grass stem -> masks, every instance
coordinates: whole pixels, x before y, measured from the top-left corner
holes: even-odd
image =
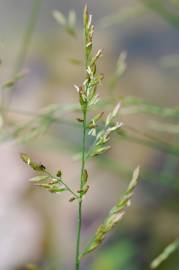
[[[82,216],[82,194],[80,194],[80,198],[78,206],[78,213],[77,228],[77,232],[76,249],[76,261],[75,266],[76,264],[75,270],[80,270],[80,244],[81,234]],[[80,189],[84,188],[83,187],[83,174],[85,167],[85,157],[86,139],[86,132],[87,126],[86,128],[87,116],[87,109],[86,106],[83,112],[83,120],[84,118],[83,125],[83,135],[82,152],[81,170],[80,185]]]

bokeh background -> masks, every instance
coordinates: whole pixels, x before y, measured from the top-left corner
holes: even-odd
[[[178,86],[179,64],[179,0],[145,0],[134,1],[122,0],[118,1],[92,0],[87,2],[95,24],[94,49],[103,48],[104,52],[98,68],[104,75],[104,84],[99,88],[100,96],[109,103],[103,109],[107,114],[113,105],[120,101],[122,106],[118,117],[124,124],[122,131],[111,139],[112,150],[88,163],[90,189],[86,196],[84,206],[82,247],[86,244],[108,212],[123,193],[130,179],[134,168],[140,164],[140,181],[127,214],[124,219],[99,249],[82,262],[82,269],[99,270],[139,270],[148,269],[152,260],[171,242],[179,237],[179,121],[179,93]],[[27,269],[26,264],[34,264],[45,270],[73,269],[76,227],[76,203],[68,203],[68,195],[55,195],[39,188],[35,188],[27,181],[34,173],[23,164],[19,157],[20,152],[26,152],[36,160],[43,163],[52,171],[63,170],[66,181],[76,188],[78,184],[80,163],[75,158],[81,146],[81,131],[75,124],[79,111],[61,113],[61,105],[79,102],[73,86],[82,82],[84,78],[82,16],[85,1],[75,0],[0,0],[0,81],[2,85],[20,71],[27,71],[26,76],[13,86],[1,91],[0,126],[0,270],[18,270]],[[76,22],[70,32],[53,18],[53,10],[59,10],[67,17],[70,10],[76,11]],[[177,251],[158,268],[162,270],[179,270],[179,255]]]

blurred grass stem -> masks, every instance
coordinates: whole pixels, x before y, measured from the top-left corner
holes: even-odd
[[[32,9],[31,13],[28,20],[27,24],[21,43],[20,50],[17,56],[13,72],[13,76],[17,74],[21,69],[26,59],[31,42],[32,38],[39,15],[41,6],[41,4],[43,0],[33,0]]]

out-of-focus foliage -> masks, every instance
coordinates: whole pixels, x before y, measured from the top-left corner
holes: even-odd
[[[34,265],[30,264],[26,266],[25,270],[40,270],[40,268]]]
[[[157,13],[163,18],[177,28],[179,28],[179,5],[178,0],[174,1],[169,0],[163,1],[165,0],[141,0],[146,6]]]
[[[132,5],[127,5],[118,12],[117,12],[114,14],[108,15],[99,20],[99,25],[101,28],[105,28],[110,27],[114,25],[118,25],[125,22],[130,20],[134,18],[145,14],[147,10],[144,6],[139,3],[134,4]]]
[[[155,269],[160,266],[161,263],[167,259],[168,259],[169,256],[178,249],[179,245],[179,240],[177,240],[175,241],[166,247],[160,255],[155,259],[153,261],[151,264],[151,269]]]
[[[100,269],[107,270],[111,269],[114,270],[121,270],[126,268],[126,266],[128,267],[127,269],[133,270],[137,270],[136,266],[134,264],[131,268],[129,265],[130,265],[129,261],[130,262],[135,254],[135,248],[130,242],[122,240],[121,242],[117,244],[109,247],[100,252],[95,260],[95,261],[92,266],[91,270],[96,270]],[[120,257],[119,255],[120,253]]]
[[[53,15],[56,20],[60,25],[64,27],[66,31],[69,35],[76,36],[76,15],[75,11],[71,10],[72,11],[69,11],[68,17],[66,17],[59,11],[55,10],[53,13]]]

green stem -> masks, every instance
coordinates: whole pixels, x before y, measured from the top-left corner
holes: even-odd
[[[86,152],[86,141],[87,121],[87,116],[88,106],[88,102],[87,102],[82,105],[83,119],[83,135],[82,150],[81,169],[80,186],[80,190],[84,189],[83,188],[83,173],[84,173],[86,157],[85,158]],[[82,209],[83,197],[83,193],[80,193],[80,198],[78,206],[78,212],[77,227],[76,246],[76,253],[75,270],[80,270],[80,244],[81,236],[82,216]],[[87,70],[89,58],[89,54],[87,46],[88,42],[87,23],[87,19],[88,21],[89,24],[89,19],[86,18],[88,17],[87,6],[85,6],[84,13],[84,45],[85,65],[85,72],[87,73],[86,69]]]
[[[77,199],[79,199],[79,196],[76,194],[75,193],[62,179],[56,176],[54,177],[49,171],[45,170],[45,173],[53,179],[56,179],[63,184],[68,191]]]
[[[75,270],[80,270],[80,244],[81,234],[82,216],[82,198],[83,194],[80,194],[80,198],[78,206],[78,214],[77,227],[77,231],[76,248],[76,257]],[[87,113],[87,107],[85,107],[83,111],[83,135],[82,152],[82,156],[81,169],[80,186],[80,191],[83,187],[83,174],[85,167],[85,157],[86,139],[86,131]]]
[[[76,199],[79,199],[78,195],[74,193],[70,187],[66,184],[64,184],[66,183],[61,180],[59,180],[66,188]]]
[[[16,59],[15,62],[12,73],[12,78],[14,78],[14,76],[18,74],[22,67],[26,59],[28,52],[32,39],[37,22],[41,7],[42,1],[44,0],[33,0],[31,13],[28,19],[27,25],[20,45],[20,49]],[[1,104],[3,108],[3,113],[5,117],[6,113],[8,110],[11,103],[11,97],[8,98],[5,94],[3,94],[1,102]]]
[[[25,61],[28,51],[32,38],[35,28],[38,18],[41,6],[41,4],[43,0],[33,0],[32,9],[30,16],[28,20],[27,27],[26,26],[25,32],[23,36],[20,50],[18,55],[16,61],[13,73],[13,75],[16,75],[20,70]]]

